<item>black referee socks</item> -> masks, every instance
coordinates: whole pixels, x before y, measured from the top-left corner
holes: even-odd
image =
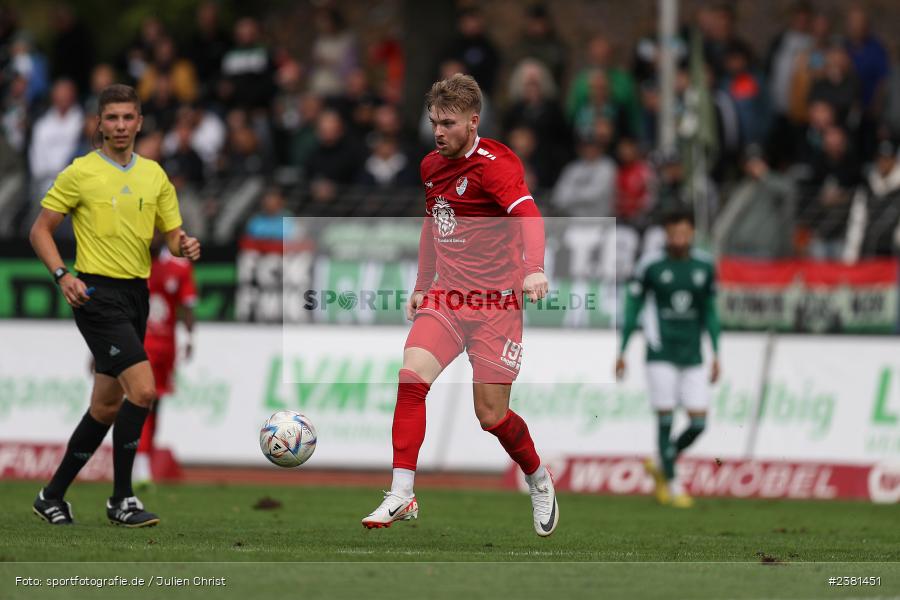
[[[113,427],[113,440],[114,498],[119,499],[133,496],[132,482],[132,469],[144,422],[148,414],[148,409],[133,404],[126,397],[119,411]],[[63,460],[49,483],[44,489],[44,497],[48,499],[62,499],[71,483],[102,442],[110,426],[95,420],[88,411],[83,417],[70,438]]]
[[[62,499],[71,483],[99,446],[104,438],[110,426],[94,419],[88,410],[83,417],[70,438],[64,457],[50,482],[44,489],[44,497],[48,499]]]
[[[132,481],[132,469],[144,422],[149,412],[147,408],[140,407],[132,403],[126,397],[119,411],[113,427],[113,449],[114,489],[113,498],[117,500],[133,496]]]

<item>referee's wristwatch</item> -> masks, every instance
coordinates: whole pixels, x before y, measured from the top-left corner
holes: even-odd
[[[63,266],[58,268],[53,272],[54,280],[58,285],[60,279],[70,272],[66,267]]]

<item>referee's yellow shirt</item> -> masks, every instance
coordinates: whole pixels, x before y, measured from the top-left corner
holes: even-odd
[[[79,272],[96,274],[114,278],[149,278],[151,265],[149,247],[155,227],[165,233],[182,225],[175,189],[162,168],[155,161],[143,158],[133,152],[131,162],[124,168],[98,150],[76,159],[58,175],[53,185],[41,203],[44,208],[65,214],[71,214],[77,246],[75,267]]]

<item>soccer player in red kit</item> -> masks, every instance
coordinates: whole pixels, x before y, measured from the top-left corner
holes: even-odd
[[[155,238],[150,248],[152,257],[151,274],[148,282],[149,292],[149,313],[144,347],[154,375],[158,399],[174,391],[173,381],[177,351],[176,342],[176,324],[180,315],[189,335],[185,348],[185,357],[189,359],[193,349],[194,307],[197,297],[191,261],[175,257],[162,247],[161,238]],[[158,401],[145,420],[135,460],[133,478],[138,485],[152,482],[152,471],[151,466],[159,405]]]
[[[477,136],[482,93],[472,76],[458,74],[434,84],[425,98],[437,148],[421,161],[420,171],[426,195],[426,212],[420,241],[418,278],[407,308],[407,317],[414,322],[405,345],[392,429],[393,453],[393,482],[382,503],[361,522],[370,529],[390,526],[394,521],[418,518],[418,506],[413,489],[418,453],[425,436],[425,399],[432,383],[452,360],[465,349],[472,366],[475,413],[483,429],[497,437],[502,447],[525,473],[530,489],[535,533],[548,537],[557,526],[559,511],[552,479],[540,460],[524,420],[509,408],[511,385],[518,374],[522,358],[522,302],[526,297],[533,303],[546,295],[549,286],[543,271],[544,245],[543,220],[524,182],[524,169],[515,154],[502,143]]]

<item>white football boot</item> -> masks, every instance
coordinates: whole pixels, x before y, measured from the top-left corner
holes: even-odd
[[[384,492],[384,500],[375,510],[362,520],[362,525],[368,529],[390,527],[391,524],[396,521],[416,519],[418,515],[418,504],[415,496],[406,497],[390,492]]]
[[[558,523],[559,517],[559,510],[552,478],[548,470],[542,468],[538,471],[543,471],[543,476],[539,476],[536,472],[533,476],[526,476],[533,509],[533,523],[536,533],[542,537],[547,537],[553,533]]]

